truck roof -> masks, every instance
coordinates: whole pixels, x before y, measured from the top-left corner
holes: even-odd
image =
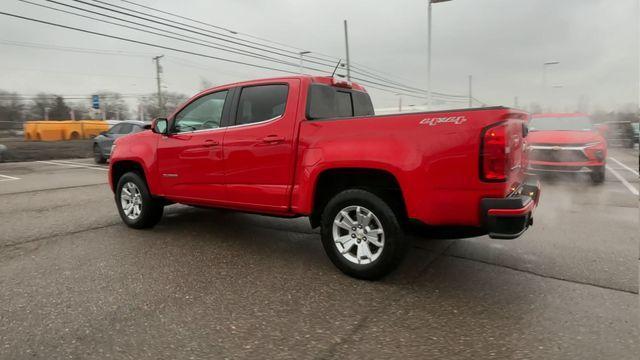
[[[347,80],[335,77],[327,76],[299,75],[291,75],[293,76],[288,76],[256,79],[221,85],[204,90],[203,92],[209,92],[210,90],[222,87],[233,87],[250,85],[258,83],[270,82],[274,82],[294,79],[298,79],[302,81],[307,81],[311,83],[316,83],[341,87],[346,87],[355,90],[366,92],[365,88],[359,84],[352,82],[348,82]]]

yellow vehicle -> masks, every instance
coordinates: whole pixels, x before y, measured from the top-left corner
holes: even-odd
[[[57,141],[68,140],[87,139],[94,138],[102,132],[109,129],[107,122],[99,120],[81,120],[79,121],[65,120],[59,121],[27,121],[24,125],[24,136],[26,141]]]

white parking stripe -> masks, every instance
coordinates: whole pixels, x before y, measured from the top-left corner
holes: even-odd
[[[100,165],[94,164],[89,164],[80,162],[68,161],[60,160],[56,160],[53,162],[67,164],[78,165],[96,168],[100,168],[104,169],[108,167]]]
[[[606,168],[615,176],[628,188],[631,193],[635,195],[639,195],[639,190],[634,187],[623,177],[615,170],[611,168],[611,167],[607,165]]]
[[[609,159],[614,161],[618,164],[624,168],[628,170],[637,176],[640,176],[639,172],[626,165],[618,160],[612,157],[609,157]]]
[[[7,181],[20,180],[20,178],[0,174],[0,181]]]
[[[104,171],[108,171],[108,168],[98,167],[86,165],[77,165],[68,163],[64,163],[49,161],[36,161],[39,163],[49,164],[54,165],[71,167],[82,168],[99,170]]]

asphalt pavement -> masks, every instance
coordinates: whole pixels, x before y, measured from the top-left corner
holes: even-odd
[[[0,164],[0,359],[96,359],[285,358],[308,359],[412,359],[636,359],[640,351],[640,330],[638,308],[639,225],[638,198],[638,150],[611,149],[606,183],[596,187],[583,177],[566,176],[543,179],[543,196],[532,228],[519,240],[492,240],[487,237],[453,240],[417,239],[401,269],[379,282],[358,281],[341,274],[324,255],[317,230],[311,230],[306,219],[283,219],[175,205],[168,208],[162,222],[152,230],[132,231],[120,222],[106,178],[106,167],[93,165],[89,159]]]

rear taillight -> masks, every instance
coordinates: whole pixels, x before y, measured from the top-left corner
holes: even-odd
[[[493,181],[497,182],[506,180],[506,174],[508,153],[506,137],[507,127],[506,123],[499,123],[484,130],[482,134],[482,140],[480,152],[480,159],[481,179],[485,181]]]

